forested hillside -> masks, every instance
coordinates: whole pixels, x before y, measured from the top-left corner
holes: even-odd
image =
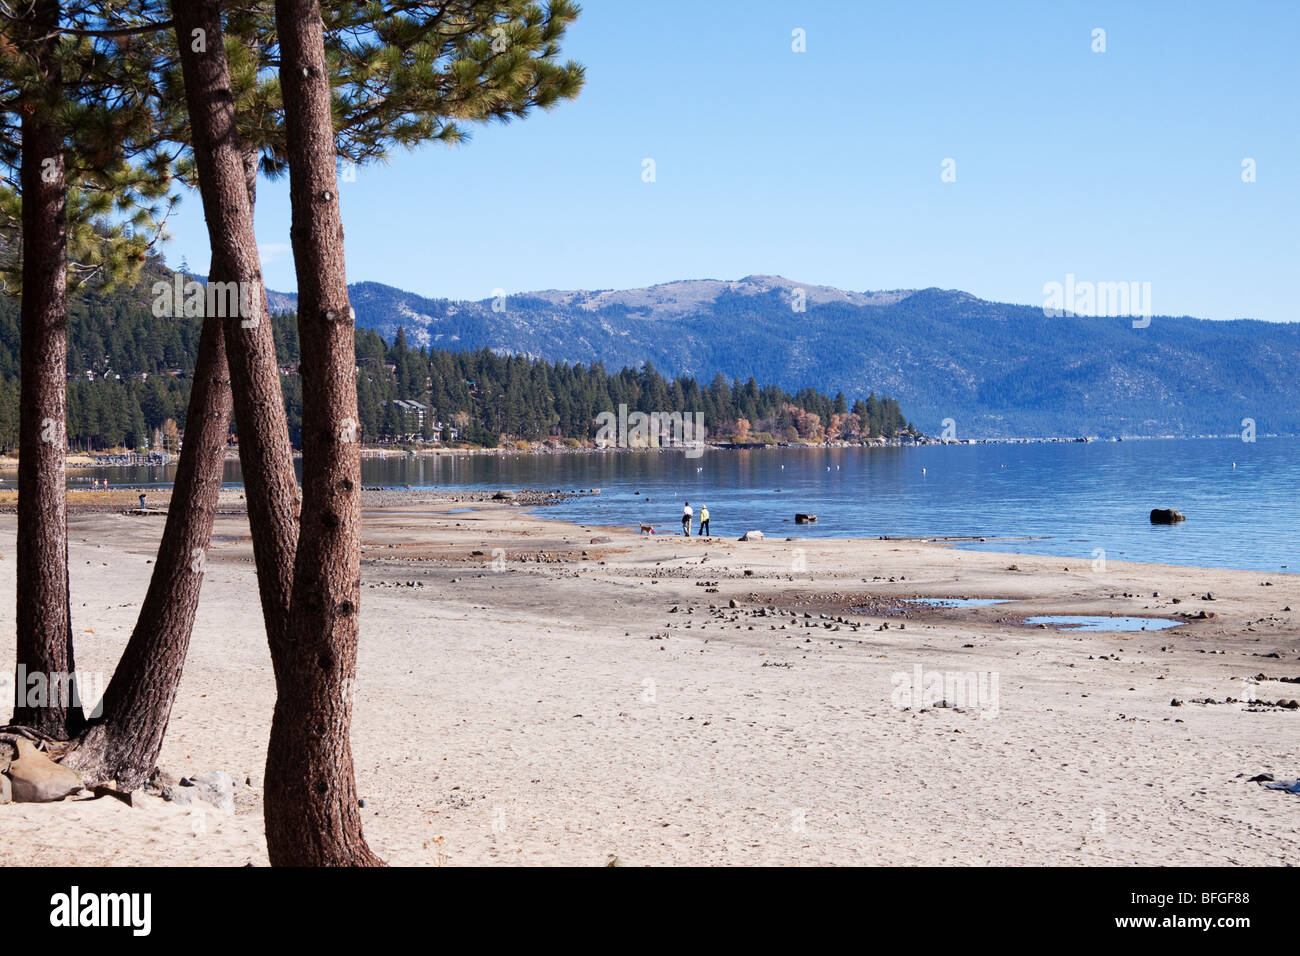
[[[372,329],[357,329],[358,403],[364,441],[414,441],[440,437],[439,424],[468,443],[493,446],[503,441],[591,440],[597,431],[596,416],[625,404],[630,411],[702,413],[710,439],[754,442],[892,437],[911,430],[897,400],[873,394],[832,397],[807,387],[791,394],[775,386],[715,375],[707,385],[689,376],[667,379],[649,363],[611,373],[601,363],[571,364],[501,354],[485,348],[464,352],[410,346],[399,326],[391,344]],[[190,381],[200,329],[199,318],[156,318],[151,310],[153,282],[173,280],[161,260],[154,260],[137,283],[107,293],[91,290],[77,294],[70,302],[68,376],[68,433],[70,446],[76,450],[143,449],[184,429]],[[17,444],[19,311],[16,299],[0,298],[0,450],[10,452]],[[272,318],[292,441],[299,445],[302,414],[295,315],[282,311]],[[394,402],[419,402],[423,412]]]

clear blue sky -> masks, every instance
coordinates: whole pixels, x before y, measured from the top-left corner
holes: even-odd
[[[1080,281],[1150,281],[1154,313],[1295,321],[1300,250],[1300,2],[814,2],[586,0],[564,51],[587,67],[587,87],[578,100],[511,124],[477,128],[466,145],[396,153],[389,164],[364,167],[341,189],[350,281],[373,280],[434,297],[486,299],[494,289],[623,288],[687,278],[735,278],[761,272],[850,289],[958,288],[992,300],[1042,304],[1044,284],[1074,273]],[[293,290],[287,181],[260,186],[257,227],[269,287]],[[198,197],[190,195],[173,218],[167,259],[204,271],[209,249]],[[806,30],[806,53],[791,52],[793,29]],[[1242,183],[1242,160],[1257,162],[1256,183]],[[941,163],[954,159],[957,182],[941,182]],[[1106,30],[1106,53],[1092,52],[1094,28]],[[657,182],[641,181],[645,157],[656,162]]]

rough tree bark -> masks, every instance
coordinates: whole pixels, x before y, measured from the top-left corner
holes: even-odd
[[[106,690],[102,714],[93,720],[63,762],[94,782],[116,780],[120,789],[136,790],[156,764],[180,680],[191,637],[220,488],[231,408],[230,392],[221,319],[206,318],[201,335],[191,391],[184,441],[154,572],[133,633]]]
[[[155,570],[136,629],[106,692],[103,710],[64,761],[92,780],[115,779],[124,790],[138,787],[157,761],[188,650],[219,491],[232,403],[231,379],[240,371],[245,385],[241,449],[267,630],[286,628],[293,553],[296,543],[296,488],[266,302],[252,230],[251,206],[257,175],[234,141],[233,109],[216,3],[176,3],[174,13],[212,253],[209,282],[240,282],[252,295],[239,297],[239,315],[207,317],[201,337],[183,450]],[[271,454],[246,454],[250,447]]]
[[[223,39],[219,2],[212,0],[178,0],[173,5],[200,189],[213,257],[212,278],[240,283],[240,315],[227,317],[224,326],[240,452],[259,589],[268,636],[283,636],[287,627],[298,532],[298,490],[268,306],[254,230],[253,202],[256,186],[256,154],[244,150],[237,130],[235,109]]]
[[[359,627],[360,575],[360,465],[354,347],[354,318],[349,304],[335,170],[335,147],[319,0],[276,0],[276,20],[281,46],[281,82],[284,99],[292,215],[291,236],[299,294],[298,316],[303,394],[303,502],[288,637],[270,642],[278,693],[268,749],[264,803],[268,852],[272,865],[378,865],[382,863],[365,842],[358,807],[349,735]]]
[[[55,58],[55,32],[60,14],[59,0],[36,0],[28,24],[35,39],[21,40],[44,74],[44,102],[33,98],[22,104],[21,143],[22,232],[21,369],[18,486],[16,653],[19,701],[11,720],[64,740],[75,735],[83,725],[82,709],[76,705],[68,581],[65,460],[66,446],[66,278],[67,256],[66,190],[62,138],[48,107],[63,82]],[[30,706],[24,699],[24,674],[36,672],[48,683],[56,676],[69,691],[52,693],[43,705]]]

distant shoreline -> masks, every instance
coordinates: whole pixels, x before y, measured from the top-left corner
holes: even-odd
[[[1220,435],[1169,435],[1101,437],[1096,436],[941,439],[930,437],[905,441],[896,439],[867,442],[821,442],[739,443],[707,442],[703,449],[707,451],[736,451],[785,449],[952,447],[986,445],[1122,443],[1128,441],[1179,441],[1241,439],[1238,433]],[[512,455],[666,453],[687,451],[682,445],[644,448],[613,447],[598,448],[544,446],[524,449],[497,447],[451,448],[447,447],[419,448],[368,446],[362,449],[362,458],[436,457],[442,455]],[[1291,434],[1259,434],[1260,439],[1288,439],[1298,437]]]
[[[1075,444],[1104,444],[1145,441],[1241,440],[1238,433],[1219,435],[1191,435],[1035,437],[944,439],[926,436],[909,440],[891,439],[868,442],[838,442],[736,443],[706,442],[703,450],[709,452],[787,449],[965,447],[988,445]],[[576,447],[545,445],[527,448],[507,447],[452,447],[441,445],[430,447],[372,445],[361,448],[362,459],[398,459],[408,457],[479,456],[580,455],[675,453],[690,450],[682,446],[644,447]],[[147,453],[105,452],[77,452],[66,455],[65,466],[70,471],[82,471],[108,467],[175,466],[179,456],[171,454],[160,460],[128,462],[129,458],[146,459],[153,458]],[[0,456],[0,476],[17,473],[19,458],[15,455]],[[1258,439],[1295,439],[1297,435],[1284,433],[1260,433]],[[238,448],[227,448],[225,461],[240,461]],[[301,450],[293,450],[294,459],[301,458]]]

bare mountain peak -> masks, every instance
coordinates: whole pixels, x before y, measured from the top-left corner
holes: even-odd
[[[913,290],[854,292],[827,286],[800,282],[776,275],[750,275],[736,280],[702,279],[678,280],[640,288],[617,290],[546,290],[524,294],[556,305],[594,311],[610,306],[622,306],[636,312],[665,317],[694,312],[725,294],[760,295],[775,291],[792,296],[801,292],[809,304],[842,303],[853,305],[890,305],[911,295]]]
[[[697,313],[724,295],[755,296],[775,292],[792,297],[801,294],[807,305],[838,303],[859,306],[885,306],[894,304],[915,294],[916,290],[886,290],[855,292],[830,286],[799,282],[779,275],[755,274],[732,280],[707,278],[670,281],[645,287],[625,289],[568,290],[552,289],[514,293],[512,297],[540,300],[561,308],[594,312],[610,306],[618,306],[653,318],[669,318]],[[354,298],[371,300],[375,305],[385,304],[391,309],[408,314],[411,319],[435,320],[420,309],[421,304],[440,301],[445,309],[453,310],[457,307],[444,300],[432,300],[379,283],[367,282],[349,286]],[[296,306],[296,295],[272,292],[272,307],[290,309]]]

